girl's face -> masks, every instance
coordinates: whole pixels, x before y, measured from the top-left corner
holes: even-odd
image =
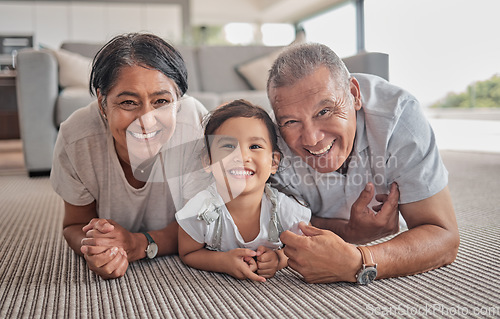
[[[256,192],[261,195],[264,190],[265,184],[271,174],[276,173],[279,161],[279,154],[273,153],[272,144],[270,140],[268,129],[262,120],[255,118],[251,118],[237,117],[228,119],[216,130],[211,138],[210,149],[212,160],[210,169],[214,175],[219,193],[226,202],[230,201],[240,195],[244,195]]]
[[[97,94],[100,108],[106,116],[114,141],[116,151],[119,158],[126,163],[130,164],[133,170],[142,163],[155,156],[164,144],[168,142],[174,132],[176,123],[177,99],[175,82],[159,71],[136,65],[122,68],[115,83],[106,97],[106,105],[103,104],[104,98],[98,90]]]

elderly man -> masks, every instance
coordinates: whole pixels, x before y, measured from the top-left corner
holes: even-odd
[[[459,237],[455,215],[447,184],[447,172],[440,158],[432,130],[422,113],[417,100],[407,92],[376,76],[361,74],[350,75],[340,58],[328,47],[318,44],[306,44],[288,48],[275,61],[270,72],[267,89],[281,135],[284,141],[282,167],[273,182],[284,192],[299,197],[309,205],[314,215],[311,226],[300,225],[305,237],[286,232],[280,235],[291,267],[301,273],[307,282],[317,283],[347,281],[367,284],[375,279],[408,275],[431,270],[453,262],[458,251]],[[363,244],[399,231],[399,211],[409,229],[385,242],[369,246],[356,246],[350,243]]]

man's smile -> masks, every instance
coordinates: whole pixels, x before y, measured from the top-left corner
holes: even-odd
[[[309,149],[305,148],[303,148],[311,154],[315,156],[321,156],[326,154],[330,151],[334,144],[336,140],[335,138],[331,143],[322,149],[321,149],[317,151],[313,151]]]

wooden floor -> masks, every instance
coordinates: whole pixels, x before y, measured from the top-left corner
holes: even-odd
[[[18,139],[14,140],[0,140],[0,175],[7,175],[25,173],[24,159],[22,149],[22,141]]]

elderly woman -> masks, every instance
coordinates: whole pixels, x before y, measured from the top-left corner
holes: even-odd
[[[102,48],[94,58],[89,88],[98,100],[75,112],[61,125],[55,149],[51,180],[54,189],[63,198],[65,206],[63,225],[63,234],[70,247],[77,253],[84,256],[90,269],[105,279],[123,276],[130,261],[177,253],[177,224],[174,217],[176,210],[180,209],[186,201],[205,186],[197,166],[200,162],[195,157],[199,150],[197,142],[202,135],[200,123],[207,110],[196,100],[183,96],[187,89],[187,72],[183,59],[177,50],[155,35],[134,33],[115,37]]]

